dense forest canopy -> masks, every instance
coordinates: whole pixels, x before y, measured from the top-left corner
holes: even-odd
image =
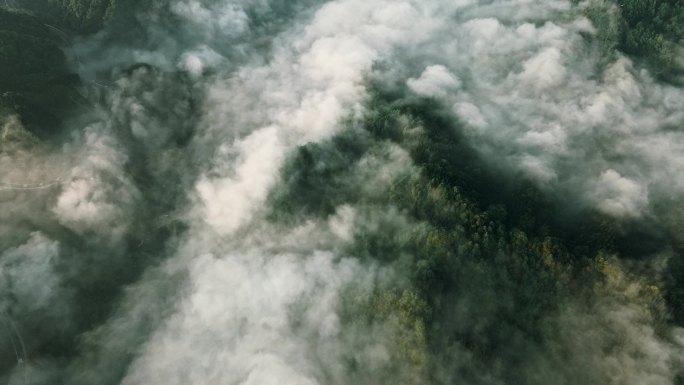
[[[676,0],[627,0],[617,2],[605,1],[591,3],[587,10],[587,15],[594,23],[599,30],[599,37],[605,40],[605,49],[618,49],[626,54],[645,61],[649,68],[655,75],[667,80],[675,80],[684,70],[684,63],[681,58],[684,38],[684,4]]]
[[[675,0],[417,1],[59,0],[6,1],[0,8],[0,318],[8,332],[0,341],[0,382],[11,384],[376,384],[684,384],[684,151],[684,3]]]

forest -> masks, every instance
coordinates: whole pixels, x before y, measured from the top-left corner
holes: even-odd
[[[0,382],[11,384],[273,383],[304,384],[684,384],[684,202],[680,182],[668,181],[681,163],[684,79],[684,2],[676,0],[553,0],[536,11],[514,13],[498,1],[430,2],[435,9],[405,2],[396,15],[385,15],[390,4],[360,6],[357,1],[232,1],[26,0],[0,4],[0,212],[0,315],[9,336],[0,338]],[[623,126],[619,118],[555,119],[552,102],[571,112],[566,94],[587,84],[600,97],[621,91],[621,97],[598,107],[586,101],[585,109],[647,116]],[[537,125],[568,127],[561,137],[568,147],[553,159],[555,141],[539,151],[527,147]],[[548,80],[551,84],[516,111],[508,103]],[[372,27],[335,19],[338,11],[371,15]],[[477,59],[509,44],[512,54],[482,65],[480,74]],[[524,39],[540,39],[539,57],[516,51]],[[629,152],[660,140],[670,144],[656,154]],[[495,39],[455,47],[471,33]],[[405,17],[430,14],[445,19],[402,23]],[[537,84],[523,83],[540,56]],[[575,150],[601,154],[573,164]],[[609,128],[626,138],[612,148]],[[547,179],[537,171],[543,162],[555,172]],[[511,84],[511,94],[501,93],[494,83]],[[629,79],[609,88],[615,73]],[[543,74],[560,61],[564,72]],[[591,189],[616,174],[616,183]],[[445,40],[438,30],[456,31]]]

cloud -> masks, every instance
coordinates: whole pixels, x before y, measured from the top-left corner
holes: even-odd
[[[602,173],[598,179],[595,190],[597,195],[596,199],[599,200],[599,208],[607,213],[618,217],[634,215],[638,215],[642,212],[648,201],[645,189],[634,181],[624,177],[614,170],[610,169]]]
[[[238,35],[243,33],[248,30],[249,19],[244,10],[240,5],[228,3],[216,2],[213,4],[205,6],[202,2],[190,0],[173,2],[170,7],[171,11],[186,21],[192,22],[192,28],[195,30],[209,29],[209,33],[219,33],[225,35]]]
[[[308,343],[317,344],[319,350],[326,350],[326,345],[337,344],[343,331],[336,310],[339,305],[340,290],[353,282],[364,282],[363,275],[369,274],[353,260],[334,261],[332,254],[316,253],[310,256],[281,255],[267,256],[247,252],[241,255],[229,255],[222,257],[207,255],[197,258],[190,267],[191,292],[182,301],[182,306],[150,340],[139,359],[130,370],[123,383],[134,384],[162,381],[172,384],[205,382],[220,379],[227,383],[250,384],[256,381],[278,381],[282,383],[317,383],[321,368],[312,366]],[[297,338],[292,326],[293,315],[306,333],[311,333],[307,339]],[[333,363],[336,357],[322,357],[326,362]],[[292,315],[296,308],[301,308],[303,313]],[[203,354],[196,355],[197,348],[204,350]]]
[[[633,214],[649,214],[661,191],[671,188],[673,181],[681,179],[669,165],[679,163],[679,157],[669,147],[683,140],[669,128],[682,124],[681,112],[670,107],[673,100],[683,100],[684,93],[672,86],[655,82],[645,70],[638,70],[628,58],[620,57],[603,69],[599,66],[593,40],[583,38],[593,30],[587,19],[557,2],[531,6],[532,2],[516,2],[518,10],[513,11],[513,3],[494,2],[480,7],[468,6],[466,11],[457,11],[459,23],[448,23],[439,14],[431,19],[434,32],[429,39],[406,55],[411,58],[411,66],[422,65],[426,68],[420,77],[406,79],[408,88],[421,95],[434,97],[453,107],[454,117],[463,120],[468,138],[495,167],[511,168],[561,193],[569,193],[578,199],[606,212],[629,211]],[[644,190],[640,198],[621,203],[630,209],[606,211],[606,203],[593,198],[604,193],[596,191],[595,177],[611,168],[621,174],[630,174]],[[534,24],[526,20],[535,17],[547,21]],[[654,159],[654,154],[668,154],[659,160]],[[459,74],[460,81],[452,80],[453,74]],[[442,86],[459,91],[447,92]],[[449,14],[450,9],[441,9],[444,14]]]
[[[208,46],[201,46],[197,49],[183,53],[179,62],[179,67],[184,70],[197,77],[200,76],[208,69],[214,68],[223,62],[224,58]]]
[[[275,181],[278,169],[278,164],[283,157],[283,147],[278,138],[276,127],[270,127],[255,132],[237,144],[237,150],[243,157],[235,168],[235,176],[213,180],[205,179],[199,181],[196,188],[199,195],[204,205],[204,218],[218,232],[224,234],[230,234],[246,223],[252,216],[257,207],[261,205]]]
[[[125,154],[118,150],[117,145],[114,139],[102,133],[103,128],[96,126],[85,127],[83,142],[72,144],[84,152],[80,157],[83,163],[71,170],[71,180],[64,184],[53,211],[61,223],[79,233],[83,233],[93,231],[104,236],[116,238],[122,236],[126,229],[130,216],[129,212],[132,208],[139,193],[123,173],[123,169],[127,160]]]
[[[556,86],[562,83],[566,71],[561,61],[561,54],[556,48],[548,48],[523,63],[523,72],[519,75],[522,80],[527,82],[534,87],[546,88]]]
[[[419,219],[387,198],[406,183],[426,180],[411,150],[358,129],[367,111],[368,77],[385,80],[395,99],[431,98],[468,143],[486,160],[486,166],[536,181],[549,194],[568,198],[568,209],[588,206],[618,220],[639,220],[657,214],[659,204],[682,201],[684,160],[681,131],[684,90],[658,82],[624,56],[601,68],[596,50],[595,27],[565,0],[461,1],[374,0],[294,1],[175,0],[170,2],[152,1],[136,15],[131,32],[114,25],[94,36],[78,38],[70,50],[90,100],[69,122],[69,134],[44,144],[34,144],[16,119],[4,118],[0,157],[0,218],[2,309],[17,315],[22,326],[34,331],[43,319],[66,326],[30,337],[36,360],[28,365],[31,383],[112,384],[166,383],[291,384],[402,383],[449,382],[462,371],[474,373],[472,383],[506,383],[507,356],[491,374],[469,344],[467,332],[481,333],[494,318],[516,307],[484,277],[488,261],[460,261],[461,249],[452,251],[460,267],[453,304],[437,304],[435,330],[410,317],[411,281],[418,273],[407,268],[430,242],[443,243],[441,230],[459,238],[464,228],[430,230],[429,212]],[[561,383],[579,373],[590,381],[625,384],[672,383],[682,332],[666,325],[657,330],[656,315],[644,316],[640,294],[617,298],[599,291],[589,300],[558,297],[558,313],[544,314],[553,332],[540,331],[538,344],[515,333],[510,339],[530,353],[516,358],[532,383]],[[425,334],[437,330],[459,331],[444,352],[430,351]],[[407,122],[401,133],[422,140],[424,133],[419,122]],[[19,365],[0,366],[1,378],[18,378]],[[368,309],[382,296],[399,310]],[[328,194],[309,206],[296,203],[318,194]],[[429,198],[437,202],[451,192],[436,189]],[[681,225],[681,218],[672,213],[671,229]],[[419,197],[428,182],[409,191]],[[422,368],[426,354],[436,363]],[[625,283],[613,290],[635,290]],[[467,209],[451,208],[455,217]]]
[[[416,93],[422,96],[445,96],[451,90],[457,90],[461,85],[460,80],[451,73],[446,67],[439,65],[433,65],[427,67],[418,79],[411,78],[406,82],[409,88]]]
[[[3,276],[2,283],[4,295],[2,313],[9,313],[12,307],[10,303],[16,301],[18,307],[26,311],[47,310],[59,294],[61,284],[58,277],[55,273],[56,261],[59,254],[59,243],[49,239],[39,233],[33,233],[27,242],[13,249],[5,250],[0,259],[0,270]]]

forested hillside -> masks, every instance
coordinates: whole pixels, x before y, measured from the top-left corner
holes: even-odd
[[[9,0],[0,6],[0,322],[8,332],[0,340],[0,384],[377,384],[684,385],[684,41],[684,3],[676,0],[461,0],[291,0],[235,1],[229,0]]]
[[[599,31],[598,37],[603,41],[604,49],[608,50],[617,49],[635,58],[644,62],[655,75],[663,79],[674,80],[684,72],[684,62],[682,62],[682,50],[684,50],[684,3],[676,0],[627,0],[623,1],[597,1],[591,2],[586,11],[589,18],[595,24]],[[614,59],[614,55],[608,51],[607,55]]]
[[[29,0],[25,0],[20,2],[12,2],[15,9],[30,12],[44,20],[61,28],[78,33],[94,33],[101,29],[107,21],[111,20],[120,9],[124,7],[131,7],[134,3],[130,2],[127,5],[125,0]]]

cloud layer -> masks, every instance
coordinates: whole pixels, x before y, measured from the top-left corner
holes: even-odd
[[[505,1],[343,0],[325,1],[154,0],[140,5],[127,32],[115,23],[95,35],[78,38],[67,50],[90,104],[74,112],[63,135],[41,144],[13,117],[2,118],[0,205],[0,314],[18,329],[29,355],[18,362],[16,347],[0,349],[0,379],[11,384],[310,384],[439,383],[500,384],[518,381],[533,384],[601,383],[620,384],[675,384],[684,350],[684,332],[668,322],[657,274],[633,272],[615,256],[601,258],[595,281],[574,281],[566,287],[586,286],[591,294],[574,296],[557,288],[558,302],[525,326],[505,316],[533,306],[504,290],[526,272],[501,272],[497,262],[511,255],[491,255],[492,260],[463,260],[466,241],[451,251],[457,283],[430,298],[420,298],[417,275],[440,276],[420,256],[468,233],[467,226],[496,227],[483,215],[444,231],[440,219],[391,201],[396,194],[444,203],[456,192],[431,187],[414,150],[427,141],[428,122],[396,116],[403,140],[382,140],[361,128],[372,111],[373,81],[382,83],[398,102],[426,101],[450,121],[486,168],[532,182],[542,193],[567,204],[567,213],[595,211],[616,222],[645,221],[672,235],[682,226],[684,138],[678,128],[684,121],[684,90],[656,79],[624,55],[603,65],[595,29],[582,11],[590,2],[515,0]],[[551,260],[529,262],[556,277],[568,276]],[[679,256],[667,245],[643,265]],[[475,208],[464,205],[446,215],[455,219]],[[487,357],[486,349],[500,341],[510,343]],[[487,331],[492,339],[477,345]]]

